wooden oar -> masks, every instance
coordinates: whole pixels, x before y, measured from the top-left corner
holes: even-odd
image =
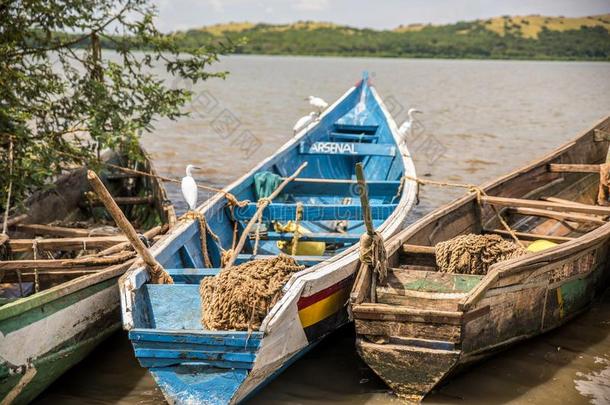
[[[163,284],[169,284],[173,283],[171,276],[167,273],[146,247],[129,221],[125,216],[95,172],[88,170],[87,177],[92,187],[104,205],[115,221],[117,225],[123,232],[131,243],[135,250],[150,269],[152,282],[159,282]]]
[[[275,189],[271,195],[263,200],[255,213],[249,221],[242,234],[231,256],[225,265],[226,268],[231,267],[242,250],[252,228],[257,221],[258,218],[271,201],[279,195],[286,185],[296,178],[307,165],[309,162],[304,162],[293,174],[293,175],[287,178]]]

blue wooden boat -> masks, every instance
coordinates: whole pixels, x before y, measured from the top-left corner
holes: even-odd
[[[364,228],[355,177],[355,163],[363,162],[374,225],[384,237],[389,237],[402,227],[416,199],[416,189],[413,182],[400,183],[404,175],[415,176],[414,166],[405,141],[366,74],[363,79],[297,134],[274,154],[226,189],[240,200],[253,201],[243,208],[229,209],[225,195],[221,192],[198,208],[221,243],[206,235],[209,256],[214,268],[205,268],[202,255],[199,225],[196,221],[183,221],[152,248],[152,253],[171,275],[176,283],[169,285],[150,284],[148,270],[143,267],[133,268],[121,278],[120,283],[124,326],[127,330],[140,364],[149,369],[169,403],[236,403],[247,399],[327,335],[348,321],[346,306],[358,261],[358,242]],[[257,332],[204,330],[201,324],[199,284],[202,279],[218,274],[221,264],[221,248],[228,249],[232,246],[235,220],[240,233],[256,211],[255,174],[270,172],[286,178],[305,162],[309,164],[264,211],[264,224],[281,223],[295,219],[297,204],[302,207],[302,225],[306,230],[298,241],[311,243],[320,250],[315,254],[304,255],[297,251],[296,260],[307,267],[294,275],[284,287],[284,295],[270,311]],[[292,233],[277,231],[270,226],[262,235],[256,256],[250,239],[235,264],[280,254],[279,241],[291,241]]]

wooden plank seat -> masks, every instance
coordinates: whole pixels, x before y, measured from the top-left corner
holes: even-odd
[[[299,178],[297,178],[287,185],[282,193],[301,196],[334,196],[357,197],[358,186],[356,180],[340,179]],[[400,181],[383,180],[371,180],[367,182],[367,190],[369,198],[393,196],[397,194],[400,185]]]
[[[11,239],[8,243],[13,252],[32,252],[35,243],[39,250],[60,250],[65,251],[102,249],[106,249],[119,243],[126,242],[127,238],[122,235],[116,235],[114,236],[101,236],[83,237],[61,238],[39,239]]]
[[[113,198],[117,205],[150,205],[154,203],[155,199],[153,196],[137,196],[133,197],[113,197]],[[83,201],[82,205],[102,206],[104,205],[101,200],[96,200],[84,202]]]
[[[360,238],[360,234],[338,233],[332,233],[307,233],[299,235],[299,241],[307,242],[309,241],[331,243],[338,243],[353,244],[359,242]],[[279,233],[281,232],[268,232],[267,234],[261,237],[261,239],[279,241],[289,241],[293,239],[293,233],[287,232]]]
[[[304,204],[302,207],[302,221],[309,221],[340,220],[362,220],[362,207],[358,205],[343,205],[339,204],[319,205],[314,205]],[[294,220],[296,217],[297,204],[272,203],[265,208],[263,215],[263,220],[276,220],[281,221]],[[371,205],[371,216],[373,220],[384,220],[390,216],[394,211],[397,205],[395,204],[381,204],[379,205]],[[248,220],[252,218],[258,209],[256,203],[250,203],[246,206],[235,210],[234,215],[237,220]]]
[[[600,173],[600,164],[549,164],[549,171],[555,173]]]
[[[481,201],[487,204],[506,207],[528,208],[537,209],[543,209],[561,212],[570,212],[587,214],[592,215],[601,215],[606,216],[610,215],[610,207],[597,206],[593,205],[578,205],[570,203],[563,203],[547,201],[531,200],[525,199],[490,196],[481,196]]]
[[[330,138],[335,141],[345,141],[368,142],[372,142],[378,140],[378,135],[371,135],[363,133],[361,134],[356,134],[336,132],[331,132],[329,135]]]
[[[348,124],[335,123],[332,128],[337,132],[348,133],[363,134],[361,133],[368,134],[375,134],[379,126],[377,125],[368,125]]]
[[[332,257],[333,256],[292,256],[299,264],[307,266],[312,266],[324,261]],[[268,259],[278,257],[275,255],[266,255],[262,254],[254,255],[247,253],[243,254],[239,254],[235,262],[236,265],[253,260],[260,259]]]
[[[385,284],[377,286],[377,302],[383,304],[406,306],[418,309],[431,309],[449,311],[457,311],[459,302],[482,280],[483,276],[478,275],[456,274],[442,273],[434,271],[425,271],[406,268],[395,268],[390,270]]]
[[[203,278],[206,277],[216,276],[220,272],[221,268],[172,268],[164,270],[172,277],[175,283],[196,284],[200,283]]]
[[[381,156],[394,157],[396,154],[396,146],[393,144],[377,144],[345,142],[315,142],[312,144],[306,144],[305,142],[301,142],[299,146],[299,151],[301,154],[316,155],[341,155],[364,156]]]

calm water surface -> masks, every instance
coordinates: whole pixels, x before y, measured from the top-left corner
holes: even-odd
[[[217,80],[193,87],[196,97],[191,107],[192,117],[175,122],[160,121],[154,134],[145,136],[143,143],[152,155],[161,174],[180,178],[187,163],[205,168],[198,175],[200,183],[221,186],[234,180],[290,138],[294,121],[311,111],[303,98],[312,94],[333,102],[368,69],[378,90],[399,121],[404,120],[407,108],[416,107],[424,111],[418,133],[410,145],[419,174],[458,182],[479,183],[490,180],[541,156],[591,126],[610,111],[610,63],[411,60],[235,56],[226,58],[217,68],[232,72],[225,81]],[[518,345],[486,362],[481,363],[447,383],[425,401],[430,404],[551,403],[576,404],[581,403],[610,404],[610,297],[608,293],[592,309],[562,328]],[[353,329],[347,326],[321,344],[270,384],[251,402],[257,404],[365,403],[369,404],[398,403],[381,381],[355,355]],[[99,404],[157,404],[164,400],[149,374],[138,366],[125,334],[120,332],[106,342],[85,361],[63,377],[38,399],[38,403]],[[460,195],[459,190],[437,189],[428,186],[422,191],[421,202],[413,216],[414,221],[433,208]],[[170,186],[170,193],[179,208],[183,206],[178,190]]]

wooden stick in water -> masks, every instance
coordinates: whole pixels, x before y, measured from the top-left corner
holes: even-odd
[[[127,237],[136,251],[149,268],[151,275],[151,281],[155,283],[168,284],[174,283],[170,275],[167,273],[146,247],[129,221],[115,202],[112,197],[95,172],[89,170],[87,173],[88,180],[95,192],[115,221],[117,225]]]
[[[272,200],[278,196],[288,183],[295,179],[307,165],[309,163],[305,162],[293,173],[293,175],[285,179],[273,192],[270,196],[263,200],[255,213],[246,226],[234,250],[232,255],[225,265],[226,268],[231,267],[243,248],[246,240],[249,236],[249,234],[257,220],[259,215],[261,215],[264,210]]]

